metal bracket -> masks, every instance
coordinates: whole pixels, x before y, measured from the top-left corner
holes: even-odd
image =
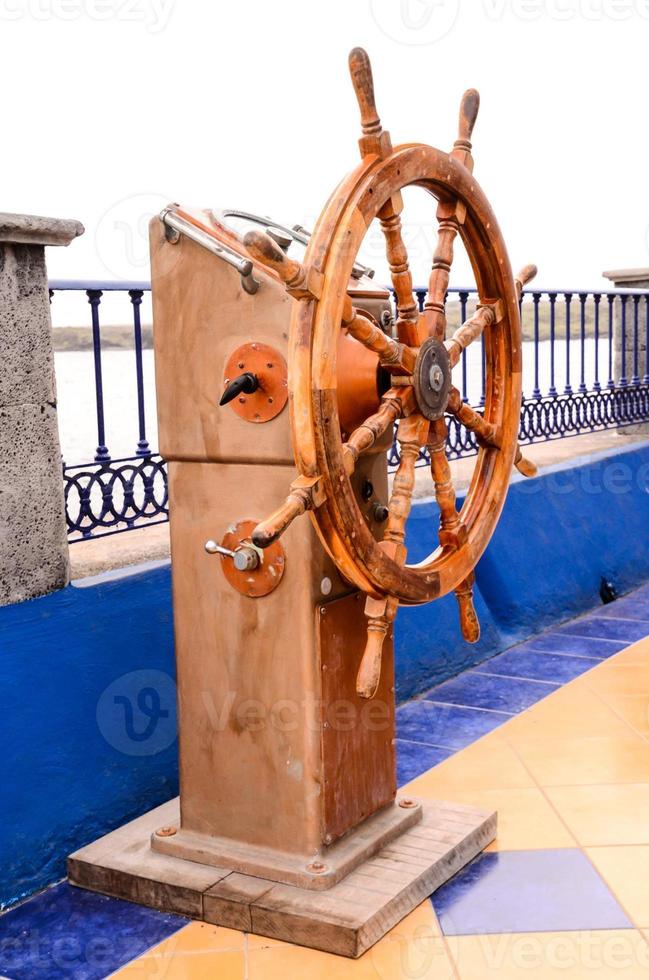
[[[165,234],[170,244],[176,244],[179,240],[181,234],[185,236],[235,268],[240,273],[242,288],[249,294],[255,294],[259,288],[260,284],[253,276],[253,262],[221,243],[204,231],[176,213],[173,207],[167,207],[160,213],[160,219],[165,227]]]

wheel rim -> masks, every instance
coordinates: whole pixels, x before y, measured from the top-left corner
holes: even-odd
[[[417,144],[396,148],[387,159],[365,161],[333,193],[318,223],[305,259],[323,274],[323,291],[318,303],[298,304],[291,325],[291,347],[297,354],[290,366],[293,433],[297,467],[305,475],[321,474],[327,491],[325,503],[311,514],[320,536],[344,577],[372,595],[391,594],[407,605],[427,602],[456,588],[468,575],[484,551],[500,516],[515,455],[521,396],[521,349],[519,303],[505,244],[489,203],[471,173],[447,154],[428,146]],[[467,532],[466,542],[454,550],[438,547],[426,560],[415,565],[400,565],[387,555],[365,525],[348,478],[339,480],[345,466],[336,403],[336,339],[339,334],[348,277],[368,226],[388,200],[406,186],[418,185],[443,202],[453,197],[466,207],[466,220],[458,228],[473,267],[481,303],[502,302],[503,317],[485,336],[485,418],[499,428],[500,448],[482,445],[460,515]]]

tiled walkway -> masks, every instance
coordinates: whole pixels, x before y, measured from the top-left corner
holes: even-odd
[[[159,913],[59,885],[0,918],[0,973],[12,980],[93,980],[113,975],[130,980],[345,980],[465,980],[546,978],[624,980],[649,977],[649,585],[617,602],[521,645],[444,684],[399,709],[399,776],[411,795],[470,803],[499,810],[499,838],[489,849],[402,922],[358,962]]]

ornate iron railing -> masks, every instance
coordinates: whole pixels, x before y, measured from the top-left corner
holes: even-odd
[[[523,357],[524,396],[521,415],[520,442],[526,444],[649,421],[649,291],[592,291],[556,290],[526,290],[521,306],[524,332]],[[149,441],[146,422],[141,303],[151,284],[143,282],[52,281],[49,290],[55,304],[57,292],[69,291],[84,292],[90,307],[96,446],[87,463],[63,463],[68,528],[71,542],[164,522],[168,519],[166,466]],[[133,455],[112,459],[105,419],[101,312],[103,296],[118,293],[127,305],[133,333],[133,373],[129,382],[136,390]],[[484,406],[485,380],[484,346],[481,341],[465,351],[456,371],[463,398],[479,411]],[[451,288],[446,298],[450,331],[470,316],[476,300],[476,290]],[[450,417],[448,445],[450,459],[477,453],[475,436]],[[398,465],[398,446],[395,441],[389,460],[391,466]],[[427,290],[417,288],[417,297],[422,310]],[[428,462],[424,451],[419,463]]]

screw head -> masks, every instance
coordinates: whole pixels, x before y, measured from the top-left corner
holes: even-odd
[[[416,808],[419,804],[414,800],[405,798],[398,801],[398,805],[403,808]]]
[[[438,392],[441,390],[444,382],[444,374],[439,364],[433,363],[430,368],[429,375],[429,383],[433,391]]]
[[[177,832],[177,828],[174,826],[163,826],[165,827],[158,828],[155,832],[156,836],[163,837],[167,837],[175,835]]]
[[[323,863],[319,861],[315,861],[307,865],[307,871],[313,874],[322,874],[327,870],[327,866]]]

